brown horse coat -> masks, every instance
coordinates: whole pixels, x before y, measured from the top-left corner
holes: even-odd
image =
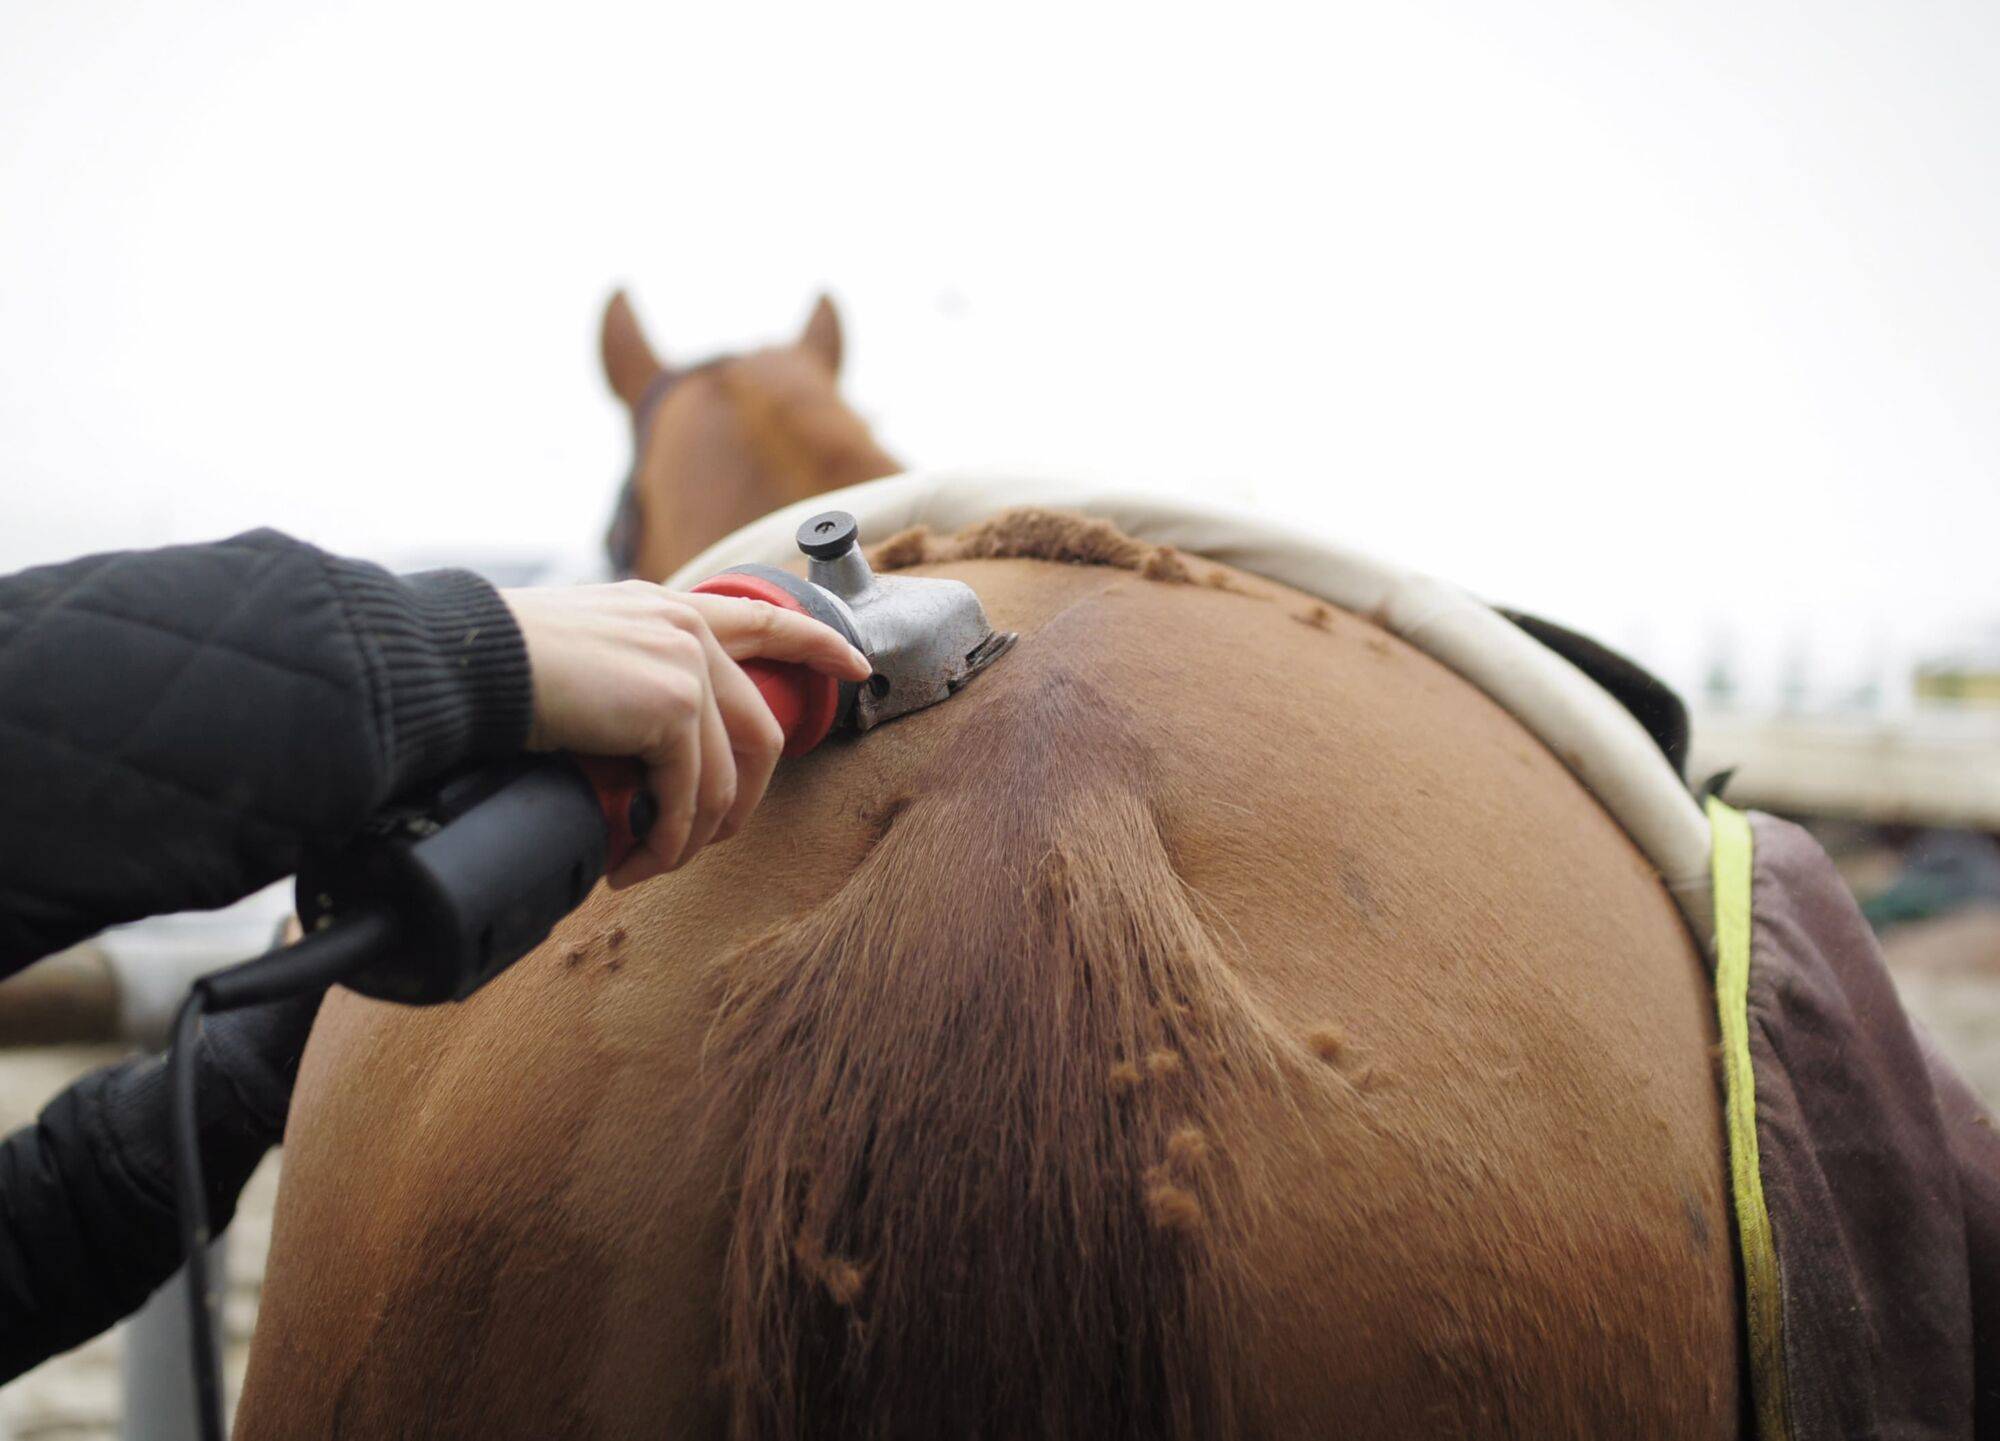
[[[958,699],[786,768],[745,834],[668,879],[588,903],[544,948],[461,1009],[420,1015],[334,997],[302,1074],[242,1435],[1733,1435],[1737,1338],[1707,984],[1700,958],[1659,879],[1596,802],[1530,734],[1471,686],[1370,623],[1252,578],[1143,547],[1066,566],[988,545],[928,568],[968,580],[1021,646]]]

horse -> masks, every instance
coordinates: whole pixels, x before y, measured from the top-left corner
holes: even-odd
[[[536,951],[463,1005],[416,1012],[333,991],[316,1026],[294,1097],[272,1245],[237,1437],[1070,1437],[1735,1436],[1741,1427],[1740,1337],[1707,970],[1658,873],[1560,759],[1483,693],[1368,618],[1074,514],[1026,509],[945,536],[910,531],[873,548],[876,567],[966,580],[1016,648],[952,700],[786,764],[744,832],[673,874],[616,894],[601,888]],[[634,463],[643,497],[642,573],[658,574],[698,538],[654,533],[670,514],[697,531],[859,463],[866,428],[813,381],[815,459],[746,422],[796,412],[744,401],[712,371],[713,390],[670,389]],[[607,371],[636,409],[630,351],[607,319]]]
[[[829,296],[821,295],[795,342],[679,367],[659,359],[623,290],[608,301],[600,326],[600,349],[607,379],[630,416],[635,439],[634,467],[621,495],[610,541],[614,562],[625,575],[660,582],[703,548],[756,517],[803,498],[897,472],[904,468],[878,444],[865,423],[844,403],[837,388],[845,342],[838,312]]]

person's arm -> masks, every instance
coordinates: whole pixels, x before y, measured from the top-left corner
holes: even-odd
[[[774,719],[735,661],[755,657],[803,664],[852,682],[869,676],[868,660],[818,621],[754,601],[671,593],[645,582],[499,593],[471,572],[445,570],[398,578],[371,564],[336,557],[268,530],[213,544],[101,555],[0,579],[0,977],[116,921],[224,904],[292,871],[307,844],[341,840],[393,795],[473,762],[530,747],[641,759],[661,810],[648,842],[609,878],[627,885],[683,863],[711,840],[732,834],[762,796],[783,741]]]
[[[487,582],[461,570],[398,578],[376,566],[336,557],[268,530],[212,544],[100,555],[0,578],[0,908],[0,976],[119,920],[227,903],[293,870],[305,844],[343,837],[398,790],[479,758],[517,752],[529,734],[533,697],[526,646],[506,604]]]
[[[869,675],[868,661],[831,630],[802,615],[728,597],[678,596],[642,583],[497,594],[472,575],[445,571],[403,580],[262,531],[223,544],[90,559],[0,580],[0,896],[0,975],[112,920],[229,900],[291,869],[304,844],[343,837],[386,797],[482,757],[532,747],[640,758],[662,810],[647,844],[611,879],[624,885],[683,863],[705,844],[733,833],[762,796],[783,742],[777,724],[735,661],[753,656],[797,663],[855,682]],[[157,1057],[110,1066],[79,1081],[0,1145],[0,1381],[86,1338],[134,1308],[179,1265],[163,1065]],[[227,1222],[244,1180],[279,1134],[318,997],[215,1017],[204,1025],[197,1060],[204,1167],[215,1229]]]
[[[176,1215],[166,1067],[161,1057],[139,1057],[94,1071],[51,1100],[37,1121],[0,1141],[0,1383],[83,1341],[127,1315],[179,1269],[182,1260]],[[300,1058],[321,998],[316,994],[211,1018],[204,1026],[195,1062],[204,1173],[211,1225],[219,1233],[232,1217],[240,1190],[264,1154],[280,1137]]]

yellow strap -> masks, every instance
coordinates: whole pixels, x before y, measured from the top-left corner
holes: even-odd
[[[1761,1183],[1754,1082],[1747,1005],[1751,950],[1753,839],[1747,817],[1712,796],[1706,804],[1711,827],[1716,950],[1716,990],[1724,1066],[1724,1101],[1734,1207],[1744,1272],[1752,1388],[1758,1441],[1788,1441],[1790,1434],[1782,1330],[1782,1300],[1774,1241]]]

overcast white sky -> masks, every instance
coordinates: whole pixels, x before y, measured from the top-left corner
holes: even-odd
[[[628,446],[593,356],[597,312],[613,283],[629,283],[661,349],[686,358],[791,332],[824,285],[848,318],[851,397],[906,462],[1076,471],[1236,499],[1606,633],[1680,672],[1724,629],[1750,657],[1800,642],[1844,665],[2000,609],[1992,576],[2000,516],[2000,7],[1915,0],[1604,4],[1597,0],[1277,7],[831,5],[155,4],[10,0],[0,12],[0,567],[273,524],[350,553],[584,548],[599,534]]]

